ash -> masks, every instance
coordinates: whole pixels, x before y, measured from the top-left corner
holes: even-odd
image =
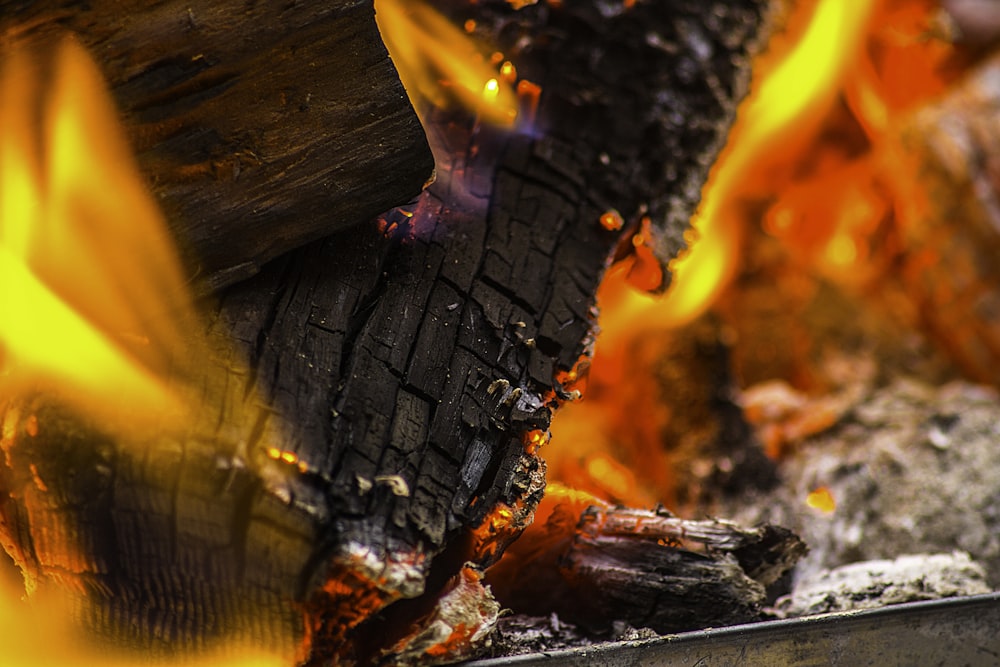
[[[967,590],[946,587],[946,595],[969,594],[1000,586],[1000,472],[996,455],[1000,433],[1000,401],[995,390],[959,381],[936,387],[911,380],[898,380],[862,393],[832,428],[803,441],[779,467],[783,482],[771,490],[723,500],[713,511],[746,523],[772,521],[797,531],[810,547],[810,553],[798,565],[793,576],[797,587],[811,588],[817,582],[832,583],[836,576],[824,572],[851,563],[909,555],[961,552],[983,567],[981,576],[972,576]],[[829,514],[809,507],[805,501],[810,492],[823,486],[830,490],[837,507]],[[936,570],[934,556],[923,556],[928,573]],[[809,602],[803,612],[816,608]],[[912,573],[899,575],[905,581]]]
[[[547,617],[530,616],[522,614],[514,614],[501,619],[491,640],[490,646],[484,657],[505,657],[517,655],[591,646],[606,642],[634,641],[659,637],[657,633],[647,628],[639,629],[621,621],[614,623],[610,632],[603,636],[588,633],[574,625],[561,620],[557,614],[553,613]]]

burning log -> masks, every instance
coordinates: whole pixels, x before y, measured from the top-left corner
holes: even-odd
[[[433,165],[426,141],[375,26],[373,1],[339,0],[320,7],[231,1],[195,4],[177,1],[124,5],[103,0],[96,2],[0,3],[0,32],[5,40],[24,39],[44,43],[71,31],[97,57],[123,115],[141,165],[184,250],[188,252],[189,270],[208,288],[218,288],[254,274],[268,260],[312,240],[368,220],[388,208],[416,196],[431,174]]]
[[[805,545],[789,531],[768,524],[750,530],[725,521],[696,521],[680,519],[661,509],[649,511],[610,506],[587,494],[551,485],[535,519],[544,526],[531,528],[488,573],[498,599],[519,613],[542,616],[556,612],[562,620],[586,627],[592,632],[607,632],[614,620],[664,633],[747,622],[758,619],[765,600],[765,587],[780,578],[805,552]]]
[[[701,183],[729,126],[766,18],[766,3],[756,0],[655,3],[539,3],[516,10],[500,0],[450,7],[454,19],[493,43],[516,66],[521,116],[514,128],[492,127],[461,111],[428,111],[426,128],[438,158],[438,179],[413,205],[387,213],[377,224],[355,226],[275,260],[251,280],[226,289],[210,326],[211,340],[228,342],[195,378],[191,421],[144,436],[110,437],[101,427],[38,396],[9,401],[4,408],[3,543],[41,595],[70,588],[75,613],[93,633],[115,643],[168,653],[211,645],[224,638],[297,654],[314,664],[453,658],[478,639],[495,614],[475,571],[492,563],[530,518],[544,488],[544,464],[537,453],[553,409],[569,398],[593,339],[594,293],[612,256],[642,228],[660,229],[657,245],[666,256],[676,251]],[[456,620],[434,603],[443,595],[466,615]]]

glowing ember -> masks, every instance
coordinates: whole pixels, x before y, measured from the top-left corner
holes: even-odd
[[[284,463],[288,465],[293,466],[303,473],[307,472],[309,468],[308,464],[299,458],[297,454],[294,452],[274,447],[267,447],[264,452],[270,459]]]
[[[819,511],[825,514],[829,514],[834,512],[836,508],[836,502],[830,490],[826,487],[819,487],[808,494],[806,500],[806,504],[810,507]]]
[[[624,225],[624,221],[620,213],[616,209],[611,209],[601,215],[600,220],[601,226],[610,231],[619,231]]]
[[[551,435],[546,431],[536,429],[527,432],[524,437],[524,443],[525,453],[531,455],[535,455],[539,449],[548,443]]]

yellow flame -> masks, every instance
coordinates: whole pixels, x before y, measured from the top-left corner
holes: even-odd
[[[128,435],[168,416],[181,421],[184,403],[172,389],[189,369],[207,359],[207,341],[190,330],[198,322],[176,253],[161,213],[143,184],[96,64],[76,41],[67,37],[52,50],[20,45],[0,55],[0,405],[23,392],[39,390],[64,400],[114,433]],[[29,580],[21,590],[0,571],[0,663],[13,667],[98,664],[116,667],[154,663],[158,660],[108,656],[106,650],[87,647],[64,600],[20,598],[33,588]],[[229,645],[217,656],[189,657],[184,664],[260,667],[290,664],[291,656],[268,655],[250,647]],[[17,410],[12,408],[3,422],[0,441],[13,441]],[[25,428],[29,438],[38,435],[38,423],[29,417]],[[295,456],[279,450],[281,460],[302,465]]]
[[[754,174],[766,171],[769,153],[780,140],[783,156],[799,137],[811,137],[838,94],[844,75],[855,62],[875,4],[869,0],[819,0],[805,32],[792,49],[752,92],[731,133],[734,140],[724,151],[703,194],[703,201],[692,223],[699,233],[698,241],[672,265],[674,280],[663,305],[677,325],[688,322],[705,311],[734,274],[738,263],[740,213],[732,210],[740,198],[754,192]],[[841,260],[847,250],[844,246],[836,249]]]
[[[812,139],[834,105],[848,75],[858,60],[878,2],[866,0],[801,0],[788,18],[788,32],[772,41],[764,62],[755,62],[755,82],[731,132],[730,139],[703,193],[703,201],[685,237],[691,249],[669,264],[674,281],[663,298],[636,291],[632,286],[655,285],[649,271],[635,270],[649,265],[640,254],[611,268],[598,293],[600,336],[591,370],[590,394],[581,410],[566,405],[555,417],[551,429],[557,441],[573,442],[572,452],[561,453],[558,447],[546,456],[551,477],[587,489],[596,488],[593,478],[574,467],[575,459],[596,460],[599,451],[631,464],[635,477],[626,502],[637,504],[637,494],[650,494],[654,500],[667,500],[676,481],[670,472],[670,454],[662,446],[663,426],[674,418],[669,406],[652,401],[635,415],[635,400],[623,405],[622,387],[645,386],[629,375],[640,365],[635,359],[644,359],[645,341],[655,340],[664,330],[688,324],[711,307],[738,269],[750,212],[772,200],[791,179],[787,165]],[[844,263],[865,252],[863,246],[838,236],[823,248],[828,261]],[[777,226],[792,226],[795,220],[777,210],[771,223]],[[649,253],[647,233],[641,229],[636,237],[637,249]],[[857,207],[867,200],[859,195]],[[603,472],[598,464],[591,472]]]
[[[181,404],[161,379],[176,369],[186,352],[183,330],[196,320],[180,266],[162,216],[143,184],[96,66],[78,42],[66,37],[51,56],[51,78],[45,79],[23,45],[6,54],[0,79],[0,343],[0,388],[5,394],[40,385],[96,417],[119,412],[123,400],[129,401],[130,421],[181,410]]]
[[[468,32],[476,30],[475,23],[466,22],[463,30],[423,2],[412,0],[376,0],[376,16],[382,36],[407,91],[419,113],[425,102],[445,108],[455,101],[477,114],[481,120],[503,126],[513,125],[517,117],[517,97],[511,85],[516,77],[514,66],[507,62],[499,75],[494,65],[485,58]]]

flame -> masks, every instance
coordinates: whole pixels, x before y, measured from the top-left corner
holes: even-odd
[[[686,238],[691,248],[670,264],[672,285],[662,298],[633,289],[653,289],[660,283],[643,228],[636,234],[636,256],[610,269],[598,293],[600,334],[583,403],[562,408],[551,425],[555,444],[546,451],[552,477],[622,503],[645,504],[649,497],[670,503],[674,480],[664,438],[665,426],[675,419],[670,406],[661,405],[656,385],[635,375],[659,363],[645,348],[645,341],[661,339],[707,312],[729,288],[739,271],[754,227],[782,242],[796,264],[846,285],[871,283],[881,269],[872,263],[871,237],[895,207],[893,189],[882,175],[893,170],[881,148],[881,138],[909,109],[941,92],[949,84],[941,69],[955,50],[934,36],[930,28],[937,6],[928,0],[819,0],[797,3],[785,19],[786,26],[755,65],[754,83],[706,187]],[[837,411],[835,406],[823,410],[821,423],[802,419],[782,425],[781,443],[826,427]],[[825,134],[845,123],[860,128],[862,150],[852,152]],[[624,498],[608,487],[618,476],[605,462],[613,460],[636,476]]]
[[[181,268],[162,217],[141,180],[95,63],[75,40],[66,37],[52,55],[52,80],[45,80],[25,46],[15,48],[4,59],[0,83],[0,307],[0,390],[7,394],[42,385],[87,413],[110,418],[127,396],[132,412],[129,422],[181,411],[182,405],[163,380],[188,352],[182,332],[195,318]]]
[[[141,665],[176,664],[176,660],[117,656],[106,648],[88,647],[70,626],[71,613],[56,603],[30,603],[20,600],[20,593],[12,586],[6,586],[0,576],[0,626],[3,630],[3,663],[5,667],[67,667],[97,665],[109,667],[137,667]],[[214,655],[183,661],[187,667],[287,667],[289,660],[287,656],[275,656],[248,648],[244,650],[231,648]]]
[[[96,63],[74,38],[68,36],[49,49],[19,43],[0,55],[0,411],[8,400],[38,390],[62,400],[126,442],[134,435],[162,425],[166,418],[180,424],[188,412],[180,387],[189,371],[207,358],[207,341],[189,333],[200,327],[175,248],[163,217],[142,181]],[[0,625],[3,629],[3,665],[17,666],[98,664],[125,667],[141,662],[133,658],[108,656],[108,650],[89,646],[74,625],[74,614],[62,600],[37,599],[28,580],[21,589],[0,575]],[[269,655],[247,647],[229,645],[218,655],[189,660],[192,665],[266,666],[288,664],[288,656]],[[9,445],[18,410],[9,408],[0,440]],[[38,419],[28,415],[24,424],[28,438],[38,435]],[[303,464],[280,450],[279,458],[289,464]],[[35,483],[44,491],[44,482],[36,475]]]
[[[664,299],[610,288],[622,302],[625,319],[653,318],[665,327],[679,327],[706,312],[738,269],[742,234],[744,201],[772,185],[776,170],[787,164],[783,156],[800,149],[813,135],[837,97],[840,83],[857,61],[860,44],[869,29],[874,3],[864,0],[819,0],[812,11],[801,11],[790,18],[787,30],[773,39],[767,56],[762,58],[758,68],[764,72],[741,111],[702,195],[704,200],[691,221],[692,229],[686,236],[690,248],[669,264],[673,279]],[[634,275],[627,280],[641,289],[655,287],[649,280],[636,281]],[[615,275],[612,280],[624,280],[627,276]],[[606,319],[619,319],[617,312]]]
[[[514,65],[496,53],[489,60],[470,36],[477,29],[474,21],[466,21],[463,30],[428,5],[416,0],[376,0],[376,16],[381,34],[414,106],[419,112],[428,104],[439,107],[449,107],[455,102],[477,114],[480,120],[502,126],[512,126],[517,119],[518,98],[512,85],[517,77]]]
[[[868,32],[874,4],[869,0],[818,0],[802,36],[795,35],[796,22],[803,20],[804,15],[792,16],[786,34],[775,38],[770,46],[771,54],[759,64],[766,71],[741,111],[731,132],[731,139],[720,156],[713,174],[703,193],[703,201],[691,222],[699,237],[690,251],[676,260],[673,269],[676,287],[664,306],[677,313],[672,317],[679,325],[690,321],[707,310],[735,274],[740,262],[739,253],[743,202],[749,196],[759,196],[762,189],[773,187],[776,170],[787,164],[784,157],[797,150],[814,134],[838,95],[840,82],[857,61],[863,37]],[[775,65],[767,61],[780,56],[781,60]]]
[[[810,140],[836,100],[844,77],[858,62],[864,35],[870,30],[875,4],[866,0],[820,0],[814,3],[801,3],[803,8],[789,17],[787,29],[772,40],[769,51],[758,64],[757,83],[742,108],[725,147],[703,192],[703,201],[692,220],[692,227],[685,236],[690,248],[669,264],[673,279],[663,298],[633,289],[651,290],[660,284],[660,275],[641,229],[636,238],[636,257],[627,265],[612,267],[599,292],[601,336],[598,355],[626,346],[626,341],[643,331],[677,328],[694,320],[709,309],[738,270],[744,233],[746,200],[774,188],[774,179],[787,180],[780,170],[787,169],[787,155],[797,153]],[[842,265],[854,261],[859,253],[851,241],[839,237],[830,244],[831,263]]]

